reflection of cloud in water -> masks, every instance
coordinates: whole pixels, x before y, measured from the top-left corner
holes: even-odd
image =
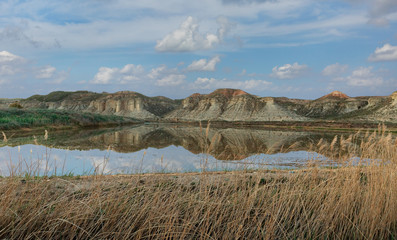
[[[48,162],[46,162],[45,147],[32,145],[23,145],[19,153],[17,147],[6,147],[0,148],[0,170],[2,175],[9,175],[9,158],[15,166],[19,166],[18,172],[22,173],[27,171],[44,173],[47,166],[49,175],[55,174],[55,168],[57,174],[60,175],[71,173],[76,174],[93,174],[97,167],[97,173],[113,174],[124,173],[157,172],[179,172],[202,171],[204,167],[207,171],[219,170],[228,170],[264,167],[268,168],[277,167],[289,167],[298,165],[303,163],[310,158],[308,152],[302,151],[298,152],[280,153],[272,155],[261,154],[237,161],[219,161],[210,155],[204,154],[195,155],[182,147],[171,146],[161,149],[150,148],[132,153],[120,153],[112,151],[101,150],[79,151],[81,150],[47,149]],[[32,154],[29,149],[33,149]]]
[[[77,174],[93,174],[97,168],[97,173],[113,174],[122,173],[157,172],[177,172],[225,170],[253,168],[294,167],[303,164],[309,160],[317,157],[308,153],[305,144],[301,145],[296,150],[288,149],[288,153],[278,153],[280,149],[286,149],[297,141],[308,142],[316,142],[318,137],[324,137],[324,134],[311,135],[308,133],[245,129],[210,129],[208,138],[204,136],[198,127],[175,127],[141,126],[134,128],[118,129],[114,131],[110,130],[100,133],[91,132],[87,134],[83,131],[71,136],[53,136],[48,143],[55,147],[47,147],[39,145],[27,144],[28,140],[21,140],[20,153],[17,147],[0,147],[0,173],[5,176],[9,172],[10,158],[13,165],[17,166],[20,173],[34,169],[42,174],[49,168],[48,174],[56,174],[61,175],[70,173]],[[216,135],[220,140],[212,145],[213,149],[206,154],[201,153],[209,147],[208,143]],[[227,159],[228,155],[236,156],[235,160],[216,160],[219,159]],[[111,146],[113,150],[108,151],[105,146]],[[326,159],[320,155],[320,160]]]

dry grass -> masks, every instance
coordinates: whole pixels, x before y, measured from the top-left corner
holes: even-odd
[[[318,143],[323,151],[337,159],[340,165],[337,169],[328,169],[312,167],[291,172],[260,170],[253,172],[208,173],[184,174],[159,174],[124,176],[94,176],[78,178],[63,178],[59,177],[34,179],[6,178],[0,180],[0,238],[19,239],[41,238],[48,239],[225,239],[291,239],[395,239],[397,234],[397,142],[382,128],[375,133],[366,135],[365,139],[358,145],[353,143],[357,135],[353,135],[346,139],[337,138],[329,145]]]

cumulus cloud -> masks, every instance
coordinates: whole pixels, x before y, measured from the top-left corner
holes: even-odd
[[[286,64],[280,67],[276,66],[272,69],[272,73],[270,76],[275,78],[282,79],[292,79],[301,76],[306,72],[308,68],[306,64],[301,65],[296,62],[291,65],[292,64]]]
[[[94,77],[94,78],[91,82],[91,83],[98,84],[107,84],[111,82],[114,78],[115,73],[119,71],[117,68],[100,67],[98,72]]]
[[[385,44],[384,46],[380,48],[376,48],[375,52],[369,56],[368,60],[371,61],[375,62],[382,61],[397,61],[397,46],[393,46],[389,44]]]
[[[56,68],[52,66],[48,65],[40,69],[36,75],[36,78],[41,79],[47,79],[53,77],[55,72],[56,72]]]
[[[221,61],[219,56],[216,56],[209,60],[205,59],[203,59],[197,60],[192,62],[187,68],[188,71],[215,71],[216,69],[216,64]]]
[[[164,77],[156,81],[156,85],[159,86],[175,86],[183,84],[185,81],[186,76],[182,74],[171,74],[169,75]]]
[[[199,25],[193,17],[189,16],[180,26],[179,28],[168,34],[161,40],[158,40],[155,49],[160,52],[185,52],[201,50],[206,50],[214,48],[218,44],[223,41],[225,36],[229,30],[231,25],[225,17],[218,18],[217,22],[220,26],[216,34],[211,33],[201,34],[199,31]]]
[[[334,80],[339,81],[345,81],[347,85],[351,86],[360,87],[364,87],[377,86],[382,84],[383,83],[383,79],[381,76],[377,76],[376,74],[372,72],[373,68],[371,67],[360,67],[355,70],[354,70],[350,76],[346,77],[341,77]]]
[[[333,64],[326,66],[322,72],[323,75],[326,76],[333,76],[340,75],[344,73],[348,70],[348,65],[343,65],[338,63],[334,63],[336,64]]]
[[[147,76],[148,77],[151,79],[157,80],[165,77],[166,76],[174,74],[179,74],[179,72],[177,68],[169,68],[165,65],[162,65],[156,68],[151,69]]]
[[[144,68],[140,65],[128,64],[122,68],[118,68],[100,67],[97,74],[95,75],[93,80],[89,83],[96,84],[108,84],[115,83],[124,84],[132,81],[136,81],[140,79],[140,78],[144,72]]]
[[[0,54],[0,83],[6,83],[9,79],[18,74],[23,72],[24,69],[27,62],[25,58],[18,56],[6,51],[1,51]]]
[[[221,79],[221,80],[213,78],[204,78],[198,77],[196,81],[193,84],[193,88],[198,89],[207,89],[228,88],[233,88],[249,90],[252,89],[264,89],[270,86],[273,83],[263,80],[254,80],[254,79],[242,81],[233,81],[225,79]]]
[[[121,84],[136,83],[153,85],[162,86],[175,86],[183,84],[185,80],[186,76],[180,73],[177,68],[168,68],[164,65],[154,68],[147,72],[141,65],[128,64],[121,68],[117,68],[101,67],[98,71],[94,77],[90,82],[92,84]]]
[[[0,63],[2,64],[19,63],[26,62],[26,60],[22,57],[18,56],[6,51],[1,51],[0,54]]]
[[[147,75],[147,76],[150,80],[154,81],[155,85],[160,86],[175,86],[183,84],[185,81],[186,76],[185,75],[180,73],[177,68],[167,68],[167,66],[163,65],[156,68],[153,68]]]
[[[43,67],[42,67],[37,70],[35,78],[38,79],[44,79],[48,80],[46,82],[48,83],[59,84],[61,83],[69,77],[69,71],[56,71],[58,70],[54,67],[50,65],[48,65]]]

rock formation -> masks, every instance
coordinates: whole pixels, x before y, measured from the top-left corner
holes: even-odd
[[[350,97],[341,92],[336,91],[314,100],[291,99],[284,97],[259,97],[237,89],[219,89],[209,94],[202,94],[196,93],[182,100],[174,100],[164,97],[148,97],[136,92],[126,91],[111,93],[97,93],[85,91],[69,92],[53,92],[47,95],[36,95],[19,101],[24,108],[42,108],[95,113],[109,115],[116,115],[151,121],[167,121],[171,122],[190,121],[244,121],[248,122],[265,121],[275,122],[286,121],[335,121],[386,122],[397,123],[397,92],[385,97],[376,96],[372,97]],[[16,101],[11,99],[0,99],[0,108],[7,108],[11,102]]]
[[[170,119],[186,121],[203,120],[245,121],[300,121],[308,119],[302,116],[299,116],[292,111],[290,111],[274,101],[274,98],[270,97],[264,97],[262,98],[252,95],[240,90],[230,89],[219,89],[207,95],[194,94],[182,101],[182,106],[166,115],[165,118]]]
[[[147,120],[156,120],[162,117],[166,113],[173,110],[179,106],[178,102],[165,97],[148,97],[136,92],[126,91],[117,92],[112,94],[106,93],[96,93],[84,91],[79,91],[77,92],[54,92],[48,95],[43,96],[37,95],[31,97],[21,102],[24,108],[43,108],[74,111],[89,112],[107,115],[115,115]]]

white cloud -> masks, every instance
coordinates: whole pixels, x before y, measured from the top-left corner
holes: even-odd
[[[266,88],[272,84],[273,83],[263,80],[255,80],[251,79],[253,80],[247,80],[242,82],[243,87],[241,88],[246,89],[261,89]]]
[[[110,84],[115,83],[124,84],[128,83],[132,81],[138,81],[143,77],[144,69],[141,65],[127,64],[122,68],[120,69],[118,68],[100,67],[97,74],[95,75],[93,79],[90,83],[95,84]]]
[[[271,85],[273,83],[263,80],[257,80],[251,79],[253,80],[237,81],[233,81],[225,79],[219,80],[220,79],[210,78],[204,78],[198,77],[196,81],[193,84],[193,88],[196,89],[207,89],[228,88],[232,88],[249,90],[254,89],[265,89]]]
[[[64,71],[59,71],[54,67],[50,65],[42,66],[34,66],[32,62],[20,56],[11,53],[6,51],[0,51],[0,84],[4,84],[12,82],[23,81],[27,79],[32,80],[32,76],[34,76],[34,79],[46,79],[48,83],[60,83],[69,77],[69,73]]]
[[[150,73],[147,76],[152,79],[157,79],[163,75],[170,73],[170,72],[171,71],[164,65],[162,65],[159,67],[151,69]],[[174,68],[171,72],[173,72],[173,73],[177,72],[176,68],[175,70]]]
[[[185,75],[180,73],[177,68],[173,68],[169,69],[166,65],[162,65],[162,66],[155,68],[154,68],[146,75],[149,80],[151,81],[155,81],[155,85],[160,86],[175,86],[183,84],[185,81],[186,76]]]
[[[207,61],[207,59],[202,59],[194,61],[187,67],[188,72],[189,71],[215,71],[216,69],[216,64],[221,61],[219,56],[216,56],[211,59]]]
[[[157,51],[164,52],[183,52],[212,49],[216,45],[223,41],[223,39],[227,32],[229,31],[230,25],[226,18],[219,18],[217,23],[221,25],[220,26],[216,34],[208,33],[202,35],[199,31],[199,25],[193,17],[189,16],[180,26],[179,28],[168,34],[161,40],[157,41],[155,48]]]
[[[91,83],[98,84],[108,84],[112,82],[116,77],[115,76],[119,70],[120,69],[116,68],[100,67],[98,72],[94,77],[94,78],[91,82]]]
[[[2,83],[7,82],[7,80],[3,77],[8,76],[12,76],[17,74],[23,71],[24,65],[26,64],[26,60],[22,57],[18,56],[6,51],[1,51],[0,54],[0,77],[2,77]]]
[[[19,62],[25,62],[25,59],[22,57],[18,56],[6,51],[1,51],[0,54],[0,63],[3,64],[7,64]]]
[[[307,65],[301,65],[296,62],[291,65],[292,64],[286,64],[280,67],[276,66],[272,69],[272,74],[269,76],[280,79],[292,79],[301,76],[306,72],[308,68]]]
[[[94,77],[90,82],[92,84],[126,84],[135,82],[135,83],[139,82],[141,85],[152,86],[154,85],[159,86],[175,86],[183,84],[185,81],[186,76],[180,73],[177,68],[169,68],[168,69],[166,65],[162,65],[147,72],[144,69],[141,65],[128,64],[121,68],[117,68],[101,67],[98,71]]]
[[[40,69],[36,75],[36,78],[41,79],[47,79],[53,77],[54,73],[56,72],[56,68],[52,66],[48,65]]]
[[[385,44],[384,46],[380,48],[376,48],[375,52],[369,56],[368,60],[371,61],[375,62],[380,61],[397,61],[397,46],[393,46],[389,44]]]
[[[326,66],[322,72],[323,75],[326,76],[331,76],[340,75],[344,73],[348,70],[348,65],[343,65],[338,63],[334,63],[336,64],[333,64]]]
[[[371,67],[360,67],[355,70],[354,70],[350,76],[343,78],[341,77],[334,80],[337,81],[345,81],[347,85],[351,86],[360,87],[380,86],[383,82],[383,78],[379,76],[372,72],[373,68]]]
[[[38,79],[47,79],[46,83],[59,84],[61,83],[69,77],[69,72],[67,71],[56,71],[58,70],[54,67],[50,65],[47,65],[37,70],[35,78]]]
[[[128,74],[130,75],[135,74],[139,74],[144,72],[144,68],[140,65],[128,64],[124,66],[120,71],[120,73],[124,74]]]
[[[368,14],[365,9],[343,6],[329,9],[328,1],[298,0],[285,0],[281,1],[269,0],[253,0],[231,1],[227,4],[221,1],[207,0],[186,3],[182,0],[175,0],[167,2],[155,0],[147,1],[130,1],[126,0],[110,1],[70,1],[66,2],[58,1],[36,0],[23,3],[8,1],[7,7],[0,6],[4,13],[0,27],[0,43],[8,49],[37,48],[46,49],[56,47],[60,47],[68,49],[89,49],[107,47],[131,46],[131,44],[142,43],[152,44],[165,36],[170,36],[173,40],[178,39],[186,45],[172,45],[171,51],[191,51],[192,47],[178,36],[172,36],[173,30],[183,21],[182,16],[194,16],[200,20],[201,33],[196,29],[200,41],[190,41],[197,42],[193,46],[202,49],[214,48],[222,40],[232,25],[227,20],[241,21],[236,27],[236,33],[244,40],[251,37],[289,35],[287,43],[292,39],[302,45],[301,36],[310,33],[340,32],[344,34],[350,34],[345,31],[355,27],[359,27],[368,22]],[[307,15],[315,9],[321,9],[321,16],[315,19]],[[310,42],[326,41],[323,35],[310,40]],[[43,13],[51,12],[53,18],[44,18]],[[217,23],[218,31],[214,19],[219,16],[227,16],[218,18]],[[158,50],[169,51],[164,46]],[[185,35],[186,31],[174,31]],[[280,43],[278,39],[274,44]],[[287,21],[294,18],[293,22]]]
[[[159,66],[159,67],[151,69],[151,70],[147,75],[147,77],[153,80],[157,80],[165,78],[166,76],[173,75],[182,75],[177,68],[169,68],[165,65],[164,65]]]
[[[170,75],[163,77],[163,78],[156,81],[156,85],[159,86],[175,86],[183,84],[185,81],[186,76],[182,74],[170,74]]]

